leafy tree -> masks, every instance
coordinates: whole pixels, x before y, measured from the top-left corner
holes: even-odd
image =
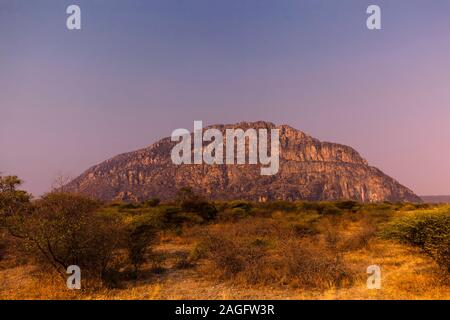
[[[130,261],[134,268],[133,276],[137,279],[140,266],[146,261],[146,253],[148,253],[150,246],[156,237],[156,232],[152,225],[146,224],[132,225],[128,230],[129,234],[127,240],[127,247],[128,257]]]
[[[179,189],[176,196],[176,200],[179,205],[183,205],[183,203],[190,202],[194,202],[199,200],[200,199],[198,195],[189,187],[184,187],[180,189]]]
[[[197,213],[206,221],[213,220],[216,216],[218,211],[216,207],[193,192],[192,188],[183,188],[178,191],[177,196],[177,201],[181,207],[182,210],[186,212],[192,212]]]
[[[31,195],[25,191],[17,189],[23,182],[16,176],[0,176],[0,235],[2,239],[6,239],[6,233],[11,235],[24,237],[21,233],[19,227],[21,224],[16,222],[23,221],[24,218],[28,213],[31,206]],[[2,253],[6,252],[7,243],[3,240],[0,245]]]
[[[146,200],[143,204],[147,207],[155,207],[159,205],[161,201],[160,200],[159,198],[152,198],[148,200]]]
[[[22,184],[22,180],[21,180],[16,176],[0,176],[0,215],[3,224],[8,216],[9,217],[18,214],[20,210],[29,205],[31,197],[32,196],[25,191],[16,189]]]
[[[66,268],[70,265],[78,265],[87,277],[98,278],[102,279],[105,284],[109,285],[111,276],[117,268],[116,252],[120,248],[125,236],[123,223],[117,218],[105,217],[95,213],[99,206],[96,201],[77,195],[62,193],[51,193],[34,202],[30,214],[24,219],[14,220],[15,224],[14,235],[24,239],[31,249],[31,253],[35,252],[54,268],[58,272],[65,277]]]

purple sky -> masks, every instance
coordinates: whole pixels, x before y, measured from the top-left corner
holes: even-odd
[[[24,188],[37,195],[47,191],[58,172],[76,176],[89,167],[117,154],[141,148],[169,135],[176,128],[193,129],[193,120],[203,120],[204,125],[259,120],[289,124],[320,139],[350,145],[360,152],[368,161],[419,194],[450,194],[450,0],[421,1],[411,0],[382,1],[342,0],[270,0],[122,1],[0,0],[0,171],[6,174],[17,174],[26,181]],[[368,31],[365,25],[365,10],[369,4],[381,5],[383,31]],[[82,31],[68,31],[65,26],[66,6],[79,3],[82,11]]]

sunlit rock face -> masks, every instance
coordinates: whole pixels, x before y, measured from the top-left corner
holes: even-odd
[[[286,125],[277,126],[272,123],[260,121],[251,123],[243,122],[232,125],[216,125],[202,129],[215,128],[223,132],[227,129],[279,129],[280,153],[279,173],[269,176],[260,175],[260,164],[227,165],[191,164],[174,165],[171,159],[171,151],[176,143],[169,138],[165,138],[144,149],[119,155],[89,169],[67,185],[68,190],[98,198],[107,201],[118,199],[128,201],[139,201],[154,197],[164,200],[169,200],[174,198],[178,189],[185,187],[190,187],[207,198],[215,200],[245,199],[256,201],[285,200],[333,200],[348,199],[366,202],[388,201],[395,202],[405,201],[420,202],[420,198],[411,191],[378,169],[373,167],[352,148],[344,145],[320,141],[298,130]]]

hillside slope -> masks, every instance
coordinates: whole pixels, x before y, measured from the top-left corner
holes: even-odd
[[[129,201],[136,201],[156,197],[165,200],[173,198],[179,188],[188,186],[210,199],[244,199],[257,201],[276,200],[326,200],[349,199],[365,202],[388,201],[405,201],[418,202],[422,200],[410,190],[376,168],[371,166],[353,148],[343,145],[320,141],[287,125],[276,126],[272,123],[259,121],[251,123],[243,122],[232,125],[220,125],[210,126],[224,132],[228,128],[255,128],[280,129],[280,167],[278,173],[272,176],[261,176],[260,165],[210,165],[204,164],[176,165],[172,163],[170,154],[175,142],[171,142],[170,138],[165,138],[144,149],[122,154],[92,167],[66,186],[70,191],[77,192],[105,200],[119,199]]]

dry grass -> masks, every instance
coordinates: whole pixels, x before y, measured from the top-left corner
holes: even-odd
[[[305,289],[279,285],[261,285],[237,284],[232,281],[220,281],[201,275],[203,264],[191,269],[170,269],[163,274],[151,279],[127,283],[127,287],[123,289],[88,291],[70,291],[66,289],[60,278],[52,277],[48,274],[35,274],[32,266],[22,266],[0,270],[0,299],[450,299],[450,288],[443,283],[440,277],[440,270],[431,259],[425,256],[415,249],[384,240],[376,240],[371,242],[370,249],[362,249],[346,254],[346,261],[359,271],[359,278],[350,286],[321,290]],[[366,286],[366,267],[371,264],[378,264],[382,270],[382,288],[378,290],[368,290]],[[179,252],[189,252],[189,247],[177,243],[185,240],[176,239],[172,242],[158,246],[157,251],[170,255]]]
[[[220,281],[205,277],[201,274],[202,264],[192,269],[171,269],[153,279],[127,283],[126,288],[120,290],[72,291],[66,290],[60,278],[52,277],[48,274],[35,274],[31,266],[22,266],[0,270],[0,299],[7,299],[450,299],[450,288],[443,283],[439,276],[439,270],[433,261],[416,250],[391,242],[383,240],[376,240],[371,243],[370,250],[364,249],[346,254],[346,261],[359,271],[359,277],[350,287],[332,288],[324,290],[307,290],[290,286],[237,284],[232,281]],[[367,290],[365,282],[366,277],[365,270],[369,264],[378,264],[382,269],[382,288],[378,290]],[[160,246],[156,249],[169,255],[174,252],[181,251],[188,252],[189,248],[184,245],[179,245],[174,241]]]
[[[180,236],[170,232],[162,233],[153,249],[154,259],[144,266],[139,279],[126,281],[121,289],[109,289],[99,288],[70,291],[65,288],[65,281],[52,273],[40,271],[28,263],[19,264],[11,253],[7,254],[4,260],[0,261],[0,299],[450,299],[449,280],[434,261],[418,249],[389,240],[384,240],[376,237],[376,223],[364,216],[346,216],[318,218],[314,215],[275,212],[271,215],[206,225],[185,227]],[[381,266],[382,276],[382,288],[378,290],[368,290],[366,284],[367,278],[366,267],[373,264]],[[83,282],[83,288],[89,287]]]

